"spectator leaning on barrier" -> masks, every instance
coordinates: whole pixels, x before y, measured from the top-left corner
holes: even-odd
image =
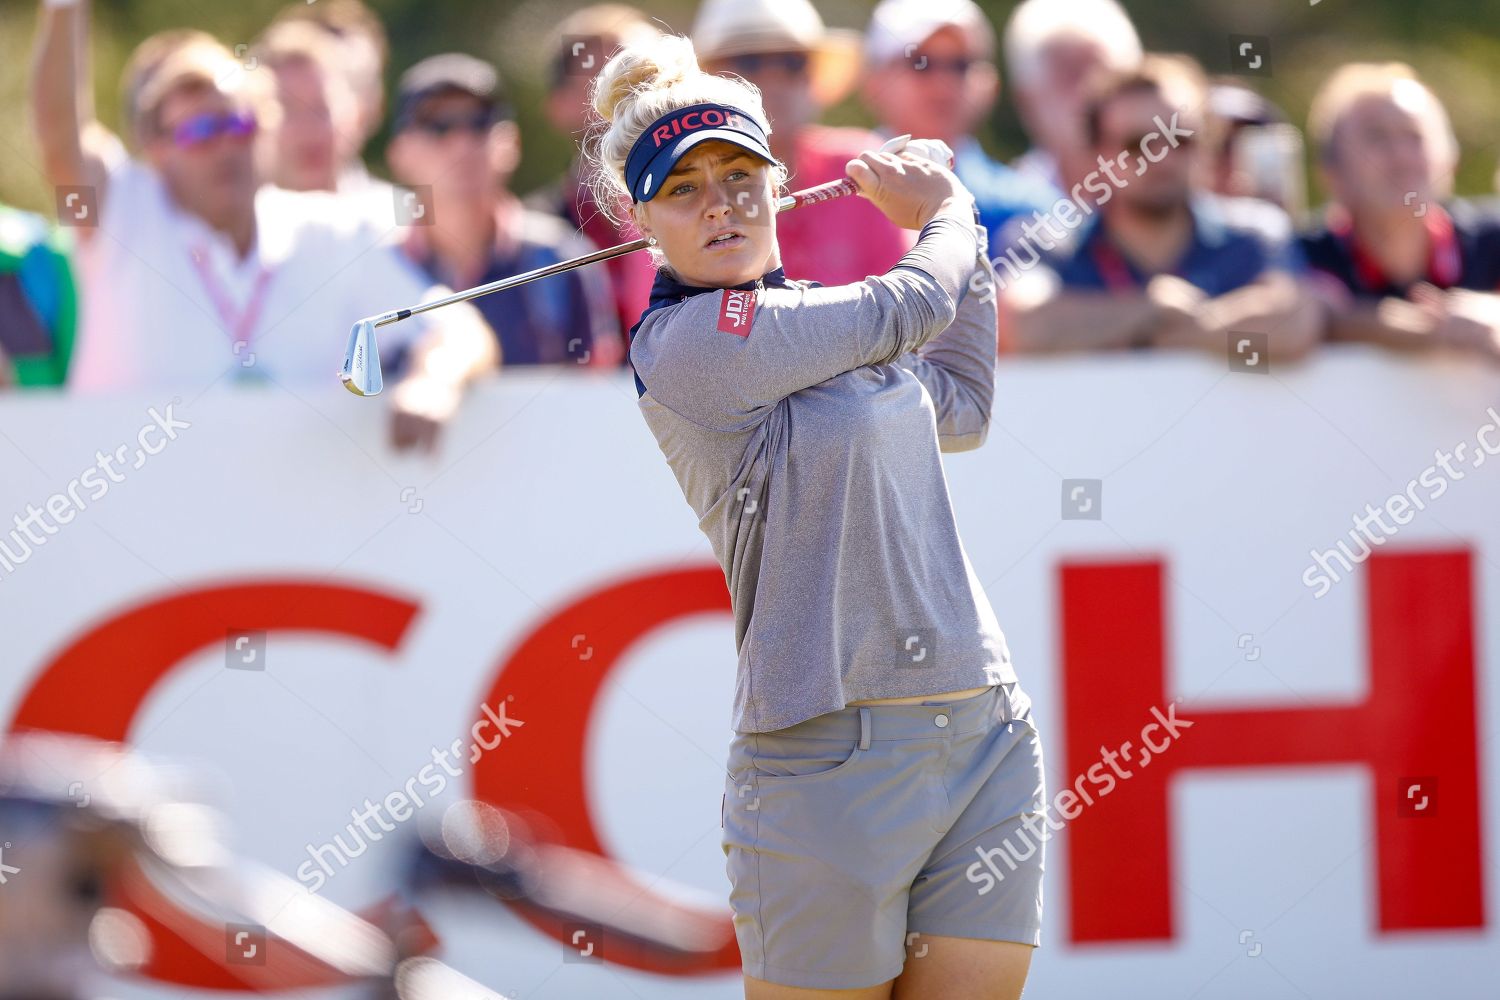
[[[989,158],[971,132],[989,113],[999,93],[999,75],[993,63],[995,39],[993,29],[979,7],[970,0],[883,0],[874,10],[865,38],[866,75],[863,90],[864,103],[880,122],[882,137],[906,133],[944,140],[955,152],[955,173],[974,196],[994,254],[1009,242],[1012,220],[1048,209],[1056,198],[1050,186]]]
[[[1405,64],[1352,64],[1340,68],[1323,86],[1311,106],[1309,133],[1316,148],[1321,175],[1332,197],[1323,225],[1303,238],[1303,246],[1328,312],[1331,339],[1364,340],[1402,348],[1457,347],[1500,358],[1500,214],[1450,197],[1459,150],[1443,105]]]
[[[640,43],[659,35],[657,27],[635,8],[620,4],[601,4],[580,9],[562,22],[555,35],[545,110],[549,123],[580,149],[588,124],[588,89],[608,58],[623,45]],[[586,169],[580,155],[575,155],[563,177],[526,197],[527,206],[559,217],[600,249],[641,238],[629,216],[628,205],[620,205],[612,212],[602,212],[584,178]],[[647,307],[655,270],[645,252],[615,257],[602,265],[609,277],[622,339],[621,362],[628,347],[624,332],[637,322]]]
[[[397,181],[423,193],[401,249],[435,279],[460,288],[496,281],[590,252],[590,243],[556,217],[530,210],[507,187],[520,158],[521,138],[493,67],[464,54],[450,53],[424,59],[404,74],[398,87],[396,116],[387,157]],[[590,267],[577,269],[474,300],[495,332],[507,365],[562,363],[596,366],[620,365],[624,348],[604,270]]]
[[[1049,255],[1050,265],[1021,274],[1017,264],[1029,261],[1011,249],[999,267],[1021,278],[1007,293],[1017,312],[1014,331],[1019,350],[1041,351],[1157,345],[1225,350],[1229,332],[1266,336],[1265,349],[1280,359],[1302,354],[1319,339],[1319,309],[1295,276],[1302,268],[1286,215],[1270,204],[1249,199],[1226,199],[1205,191],[1199,143],[1205,94],[1202,72],[1186,57],[1150,56],[1135,72],[1102,74],[1092,84],[1084,115],[1098,166],[1085,185],[1099,196],[1097,209],[1059,211],[1049,220],[1048,235],[1069,236],[1050,223],[1094,217]]]
[[[425,278],[329,195],[292,193],[261,185],[253,145],[258,129],[277,115],[267,71],[248,67],[202,32],[176,31],[152,36],[138,47],[127,65],[123,90],[134,157],[85,111],[89,79],[80,45],[84,7],[53,1],[43,6],[32,80],[33,113],[46,170],[77,238],[82,326],[68,385],[81,390],[160,388],[200,391],[227,375],[304,389],[332,388],[350,325],[362,317],[447,293]],[[493,338],[473,307],[453,307],[404,331],[407,322],[391,328],[389,339],[415,343],[412,371],[395,389],[396,443],[432,442],[436,425],[454,411],[463,382],[495,364]]]
[[[848,161],[880,144],[878,137],[863,129],[822,127],[814,124],[824,110],[847,96],[858,82],[861,60],[858,32],[828,30],[809,0],[706,0],[698,11],[691,35],[701,66],[711,74],[733,73],[757,86],[772,127],[771,150],[789,172],[789,185],[799,189],[843,178]],[[786,273],[828,285],[848,284],[888,270],[914,244],[914,234],[894,226],[867,199],[850,197],[828,201],[811,210],[780,214],[775,223]],[[826,238],[831,231],[840,234],[836,241]]]
[[[304,3],[294,3],[282,9],[273,22],[273,26],[290,21],[311,23],[334,40],[339,50],[337,63],[356,98],[358,110],[355,129],[338,129],[340,163],[337,190],[345,194],[360,194],[373,185],[377,197],[390,193],[384,183],[369,174],[360,156],[363,147],[384,122],[384,78],[389,52],[388,37],[378,15],[360,0],[322,0]]]
[[[1083,110],[1088,79],[1100,70],[1131,71],[1140,63],[1143,49],[1129,16],[1115,0],[1025,0],[1013,10],[1004,30],[1003,47],[1013,100],[1034,147],[1014,164],[1021,173],[1050,184],[1059,194],[1068,192],[1095,168],[1094,159],[1085,131]]]
[[[75,335],[77,305],[74,280],[65,242],[41,217],[0,205],[0,386],[12,383],[22,386],[59,386],[65,380]]]

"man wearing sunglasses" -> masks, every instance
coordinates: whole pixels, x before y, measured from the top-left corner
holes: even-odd
[[[703,0],[690,33],[701,66],[710,73],[735,73],[757,86],[772,127],[770,150],[788,168],[791,187],[803,188],[843,178],[848,161],[878,146],[881,140],[863,129],[825,127],[814,124],[826,109],[840,102],[854,89],[862,65],[858,32],[827,29],[810,0]],[[785,274],[830,285],[853,283],[890,269],[914,243],[916,233],[897,228],[866,198],[844,198],[822,203],[815,212],[780,214],[775,221]]]
[[[93,120],[89,109],[83,8],[71,0],[47,0],[42,9],[32,80],[33,117],[50,182],[57,186],[59,221],[77,231],[82,325],[67,385],[81,391],[157,389],[191,398],[220,383],[250,381],[298,393],[336,387],[337,360],[355,319],[446,293],[381,242],[371,224],[330,196],[289,192],[262,184],[255,143],[278,119],[271,72],[251,59],[237,59],[212,37],[196,31],[165,31],[142,42],[127,65],[123,90],[131,151]],[[394,388],[396,445],[433,444],[437,426],[454,411],[463,383],[496,363],[493,339],[476,311],[469,307],[435,313],[409,330],[392,327],[389,347],[411,347],[411,373]]]
[[[1199,348],[1223,355],[1230,335],[1261,334],[1272,357],[1285,360],[1305,354],[1321,336],[1321,315],[1300,278],[1304,268],[1286,213],[1267,202],[1219,197],[1208,191],[1203,146],[1206,82],[1198,65],[1185,57],[1147,56],[1137,71],[1105,71],[1090,82],[1084,106],[1086,129],[1097,167],[996,265],[1002,279],[1011,278],[1007,301],[1016,308],[1015,347],[1033,351],[1159,346]],[[1052,265],[1035,267],[1038,252]]]
[[[520,135],[494,67],[467,55],[452,53],[427,58],[410,68],[399,80],[393,136],[386,153],[394,180],[410,189],[412,209],[401,247],[410,259],[436,280],[461,289],[499,280],[591,252],[596,249],[559,218],[527,208],[508,186],[520,157]],[[605,269],[591,267],[577,269],[474,300],[499,342],[506,364],[563,364],[595,367],[621,364],[623,345]]]

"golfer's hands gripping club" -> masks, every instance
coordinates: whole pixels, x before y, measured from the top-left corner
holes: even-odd
[[[846,172],[856,186],[858,194],[874,203],[893,224],[906,229],[920,229],[949,201],[972,203],[972,196],[949,168],[939,160],[951,160],[951,151],[939,140],[909,140],[898,153],[887,149],[865,152],[847,163]]]

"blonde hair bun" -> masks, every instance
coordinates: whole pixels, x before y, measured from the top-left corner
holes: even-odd
[[[596,116],[585,140],[584,154],[588,165],[587,179],[599,208],[617,222],[623,221],[621,210],[628,207],[631,198],[623,176],[630,149],[650,125],[664,115],[697,104],[717,104],[736,108],[754,120],[768,136],[771,131],[758,88],[741,77],[727,74],[709,74],[700,67],[690,39],[682,36],[663,35],[622,48],[608,61],[590,86],[589,102]],[[778,162],[772,170],[772,186],[779,190],[786,182],[786,168]]]
[[[621,105],[634,101],[647,92],[666,90],[702,74],[690,41],[682,36],[665,36],[645,46],[622,48],[600,72],[593,85],[592,106],[600,118],[609,124],[626,115],[621,114]]]

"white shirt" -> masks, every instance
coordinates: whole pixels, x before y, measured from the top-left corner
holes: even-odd
[[[359,319],[448,294],[448,290],[429,281],[389,243],[389,235],[332,194],[291,192],[266,186],[255,196],[256,241],[242,261],[227,238],[175,205],[154,169],[121,155],[111,172],[99,226],[79,247],[81,330],[69,378],[69,388],[85,392],[150,388],[195,393],[222,378],[269,379],[292,390],[336,385],[350,328]],[[382,352],[386,357],[424,331],[431,320],[423,315],[379,329]]]
[[[360,213],[372,225],[382,230],[389,230],[400,225],[397,203],[405,197],[406,190],[370,173],[363,163],[357,158],[340,172],[337,182],[337,194],[344,202]],[[399,243],[399,233],[405,231],[398,228],[390,242]]]

